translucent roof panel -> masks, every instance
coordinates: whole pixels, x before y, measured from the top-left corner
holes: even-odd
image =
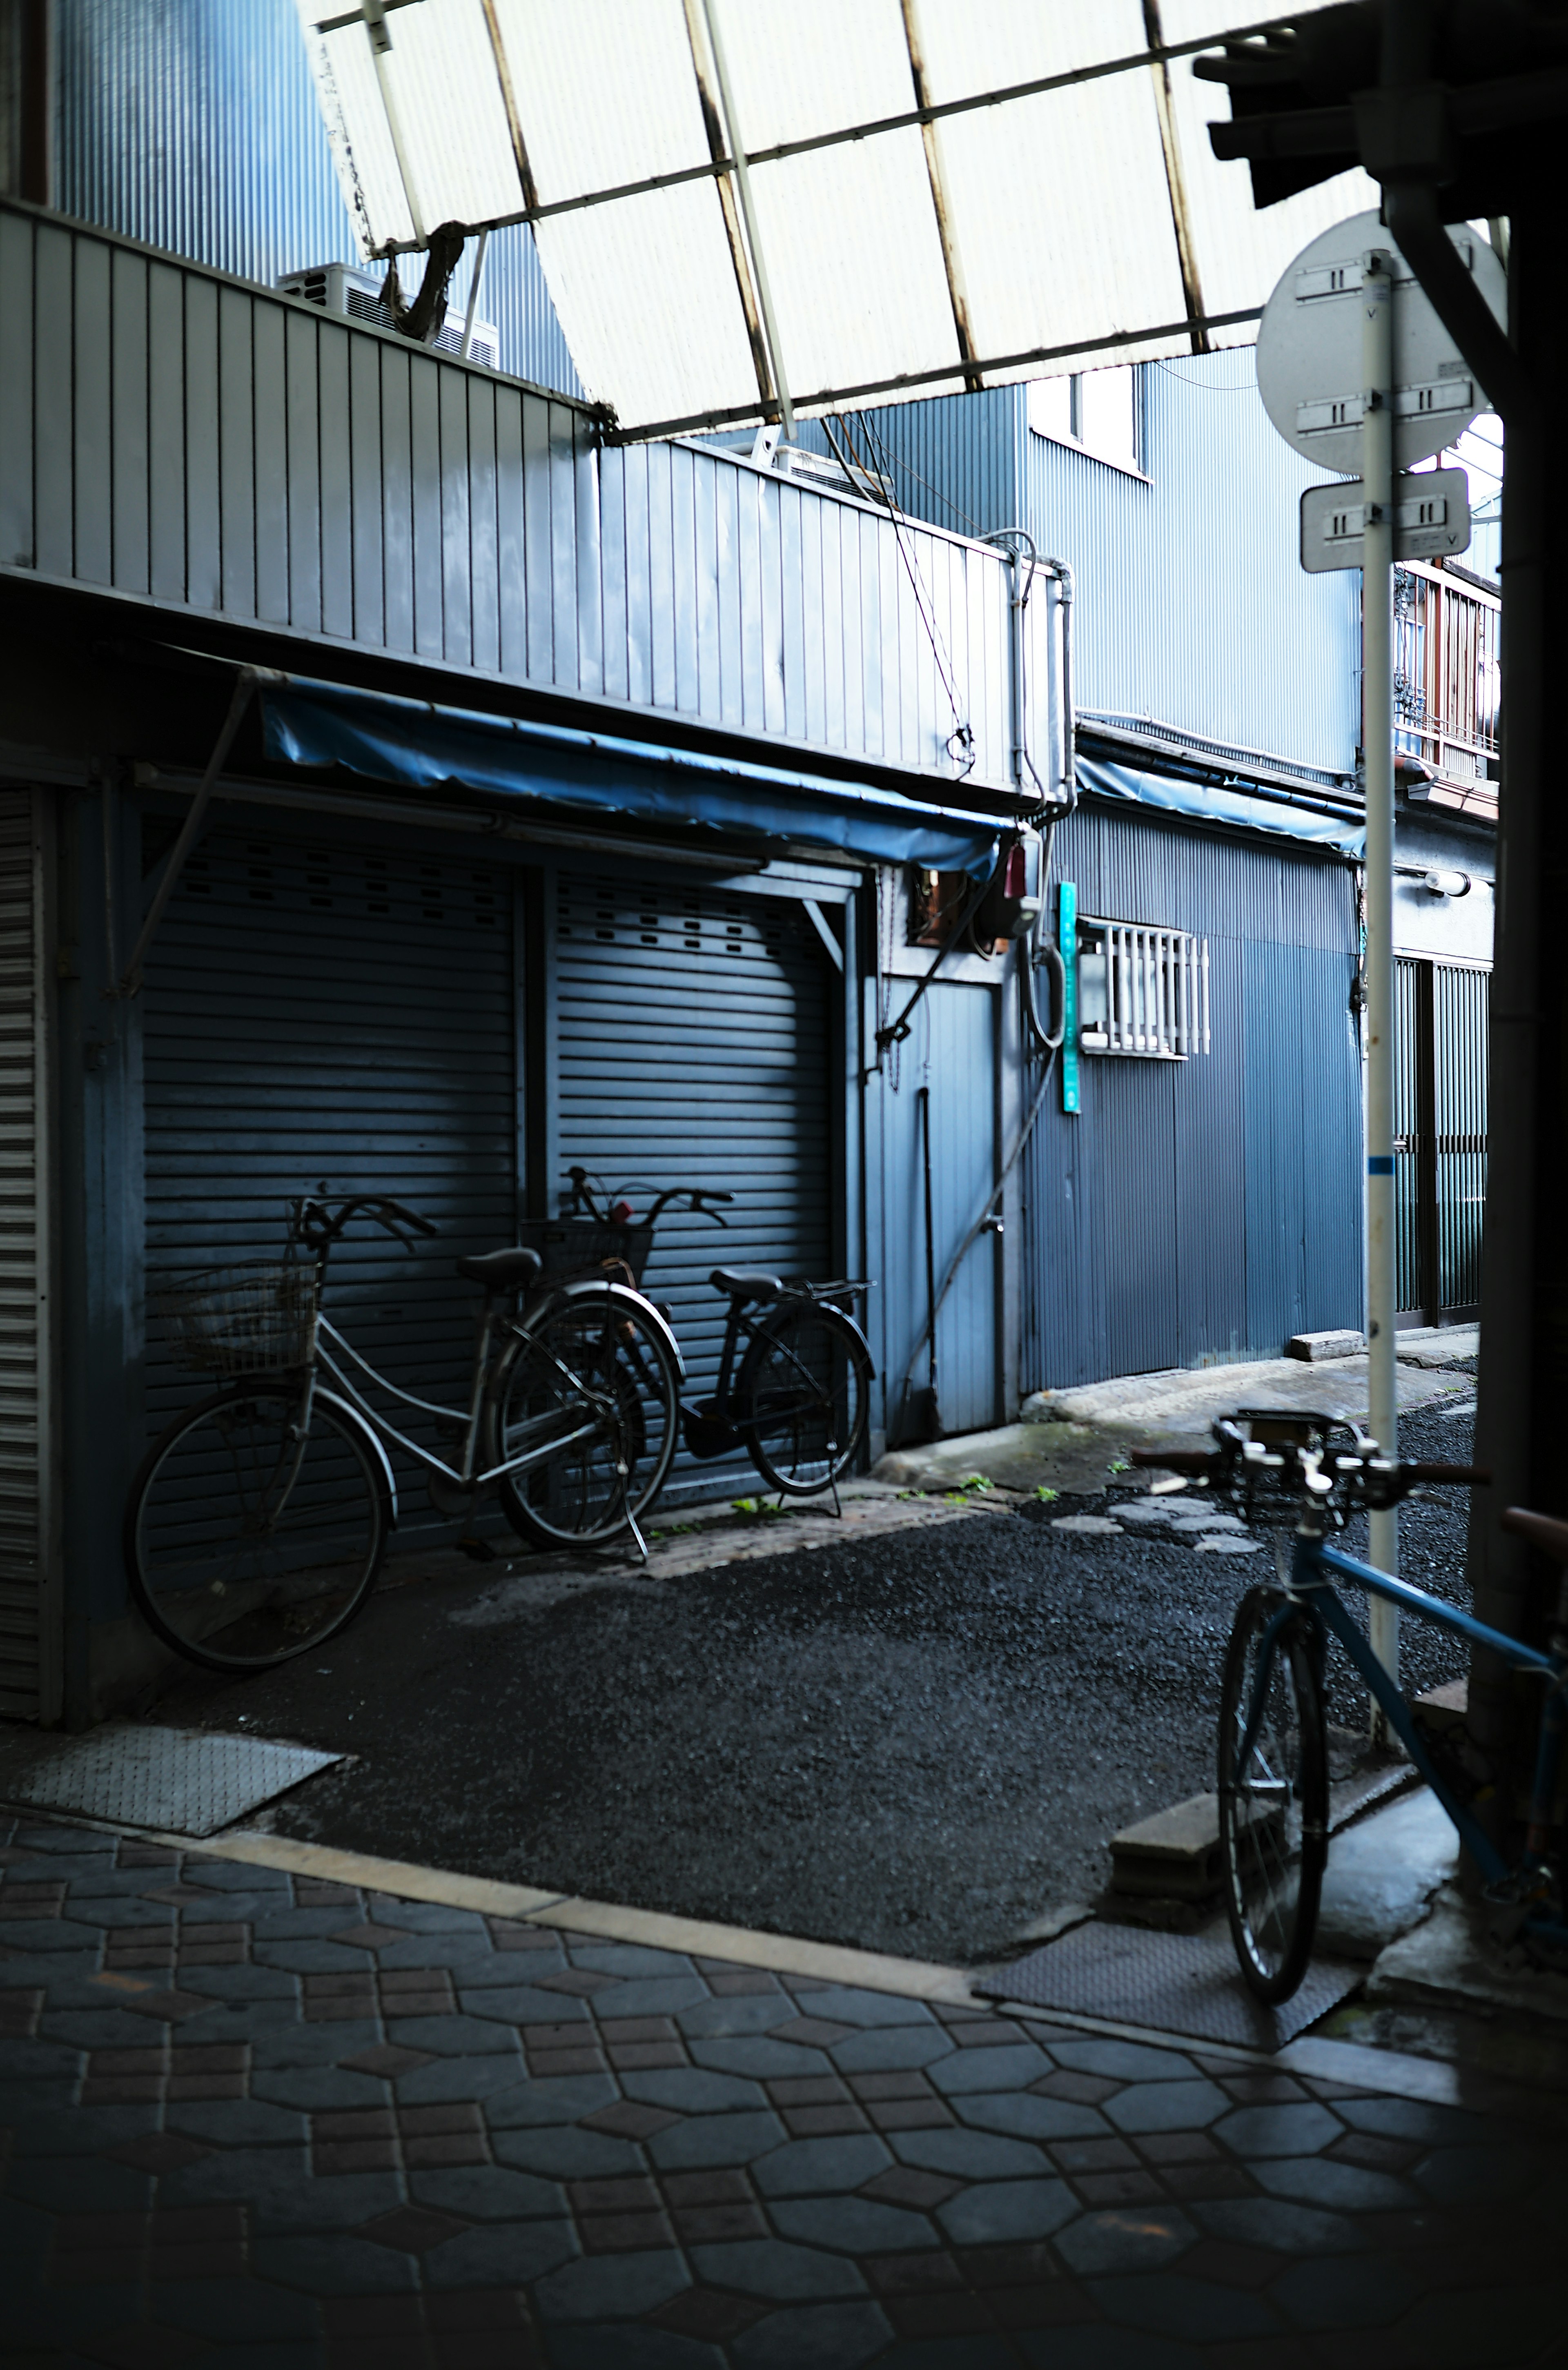
[[[1224,90],[1193,78],[1190,52],[1226,38],[1228,0],[1162,0],[1173,107],[1165,124],[1140,0],[801,0],[783,15],[762,0],[375,0],[323,16],[321,0],[297,0],[340,170],[367,258],[419,247],[436,224],[530,221],[582,384],[632,432],[657,433],[775,417],[778,387],[813,411],[1251,340],[1274,280],[1313,233],[1371,201],[1357,174],[1257,214],[1245,166],[1214,161],[1205,126],[1229,109]]]

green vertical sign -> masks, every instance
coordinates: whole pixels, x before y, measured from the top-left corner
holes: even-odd
[[[1076,884],[1065,881],[1059,884],[1058,946],[1064,967],[1063,1008],[1063,1039],[1060,1056],[1062,1108],[1066,1114],[1079,1113],[1078,994]]]

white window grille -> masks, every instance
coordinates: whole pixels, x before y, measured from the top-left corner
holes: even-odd
[[[1177,1061],[1210,1052],[1208,941],[1182,931],[1085,917],[1078,927],[1079,1044],[1083,1052]]]

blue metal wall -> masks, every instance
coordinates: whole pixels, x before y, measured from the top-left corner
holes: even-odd
[[[1088,801],[1057,832],[1053,879],[1075,881],[1080,914],[1182,927],[1209,941],[1211,1051],[1182,1064],[1085,1056],[1080,1061],[1082,1111],[1069,1118],[1053,1088],[1025,1157],[1024,1390],[1064,1386],[1118,1374],[1277,1355],[1295,1331],[1361,1325],[1361,1054],[1348,1003],[1357,939],[1351,873],[1341,861],[1105,811]]]
[[[1297,498],[1313,473],[1274,431],[1258,399],[1251,349],[1143,367],[1144,477],[1133,475],[1028,430],[1023,386],[913,403],[867,414],[866,434],[888,455],[902,504],[914,515],[969,535],[1022,523],[1044,553],[1067,560],[1076,573],[1074,690],[1078,709],[1154,719],[1204,737],[1349,775],[1359,736],[1359,576],[1354,571],[1307,577],[1297,558]]]
[[[58,121],[56,201],[63,213],[267,285],[283,272],[328,261],[360,261],[319,112],[295,10],[286,0],[57,0]],[[479,310],[500,328],[502,369],[564,393],[582,393],[549,297],[530,230],[518,225],[490,239]],[[470,265],[467,257],[454,282],[453,302],[466,304]]]

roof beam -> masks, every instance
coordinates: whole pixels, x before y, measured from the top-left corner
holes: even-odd
[[[716,0],[700,0],[739,195],[783,434],[791,443],[794,438],[794,415],[772,303],[769,283],[753,203],[747,155],[739,132],[716,11]]]
[[[940,154],[939,126],[934,115],[920,123],[928,179],[960,355],[965,365],[973,365],[974,353],[963,274],[946,190]],[[931,109],[918,22],[917,0],[901,0],[904,31],[917,104],[924,118]],[[984,383],[978,371],[966,366],[963,379],[967,392],[979,392]]]
[[[510,66],[493,0],[480,0],[508,123],[510,136],[525,207],[536,210],[539,204],[538,193],[526,147],[515,98]]]
[[[1143,0],[1144,23],[1151,52],[1160,53],[1150,70],[1153,77],[1161,147],[1184,297],[1191,322],[1200,324],[1204,316],[1205,306],[1177,129],[1168,53],[1163,41],[1159,0]],[[1192,333],[1192,350],[1195,355],[1209,351],[1206,334],[1195,325]]]
[[[699,17],[700,0],[683,0],[694,75],[710,155],[718,172],[717,186],[727,240],[765,416],[771,417],[778,409],[771,360],[739,216],[722,117],[719,103],[710,88],[704,61]]]

